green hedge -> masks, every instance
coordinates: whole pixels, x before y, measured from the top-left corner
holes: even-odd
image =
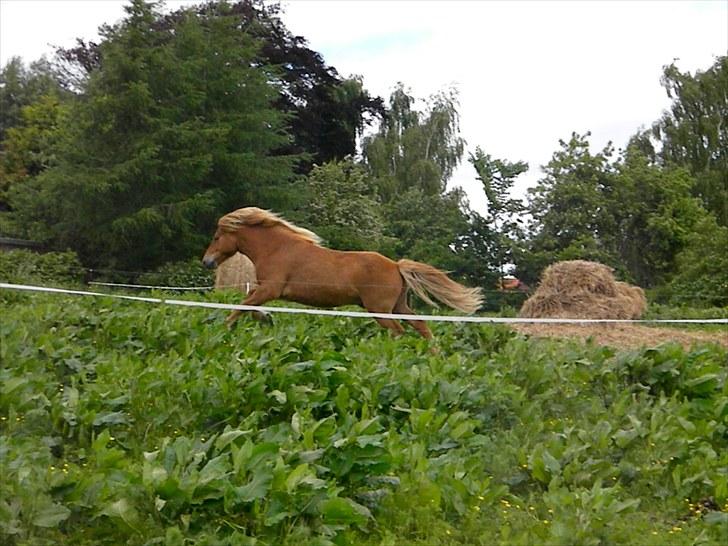
[[[71,252],[57,252],[39,253],[28,250],[20,249],[0,253],[0,282],[19,284],[31,284],[58,287],[71,287],[76,288],[83,282],[86,272],[75,253]],[[0,301],[18,301],[24,297],[22,293],[4,290],[0,294]]]
[[[29,284],[35,283],[61,285],[76,284],[83,282],[85,271],[76,254],[72,252],[57,252],[39,253],[27,250],[18,249],[0,253],[0,278],[4,282]]]
[[[159,286],[172,286],[185,287],[210,286],[214,284],[214,273],[209,270],[205,269],[199,259],[189,260],[190,261],[172,262],[168,263],[153,271],[141,274],[138,278],[138,283],[143,284]]]

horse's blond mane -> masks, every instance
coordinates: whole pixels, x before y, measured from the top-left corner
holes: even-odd
[[[272,212],[255,207],[244,207],[236,210],[220,218],[217,225],[222,229],[228,232],[233,232],[245,225],[258,225],[266,227],[281,226],[291,231],[299,237],[314,244],[319,245],[322,241],[320,237],[311,231],[297,226],[289,222]]]

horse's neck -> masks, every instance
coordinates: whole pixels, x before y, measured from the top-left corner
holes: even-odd
[[[252,226],[242,228],[238,240],[238,250],[245,255],[257,266],[261,263],[269,259],[271,255],[289,248],[298,242],[295,238],[286,233],[280,227],[265,227]]]

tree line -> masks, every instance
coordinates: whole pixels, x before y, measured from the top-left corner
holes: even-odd
[[[560,259],[589,259],[611,265],[622,278],[652,289],[663,299],[727,306],[728,302],[728,58],[720,57],[706,70],[683,74],[673,63],[664,69],[662,83],[673,104],[649,129],[636,131],[623,149],[592,150],[587,132],[563,140],[524,201],[511,195],[515,180],[530,168],[525,162],[493,157],[478,146],[466,157],[466,143],[460,135],[457,90],[447,89],[421,100],[400,82],[387,100],[370,95],[360,77],[344,77],[281,22],[279,8],[254,0],[213,2],[166,13],[154,2],[131,0],[120,23],[101,27],[99,43],[78,41],[74,48],[59,49],[52,61],[42,59],[26,66],[20,58],[10,59],[0,74],[0,233],[42,241],[52,248],[73,250],[90,267],[146,270],[199,256],[219,216],[243,205],[270,208],[318,232],[332,248],[378,250],[386,255],[430,262],[489,290],[507,270],[533,284],[545,266]],[[485,212],[472,211],[461,189],[446,189],[454,169],[464,160],[468,161],[488,200]]]

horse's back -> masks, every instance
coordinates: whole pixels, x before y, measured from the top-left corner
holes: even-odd
[[[376,252],[368,251],[342,251],[337,256],[341,264],[342,275],[348,278],[357,291],[361,305],[372,311],[390,312],[404,289],[404,282],[396,262]]]
[[[397,263],[379,253],[371,251],[337,251],[333,250],[329,251],[335,254],[335,259],[348,274],[353,276],[357,281],[364,282],[370,282],[377,278],[382,284],[397,284],[398,279],[401,279]]]
[[[288,255],[286,288],[284,297],[307,302],[316,300],[320,303],[331,302],[327,305],[337,305],[355,303],[361,304],[373,291],[396,295],[402,290],[403,284],[396,262],[378,253],[369,251],[339,251],[316,246],[308,246]]]

